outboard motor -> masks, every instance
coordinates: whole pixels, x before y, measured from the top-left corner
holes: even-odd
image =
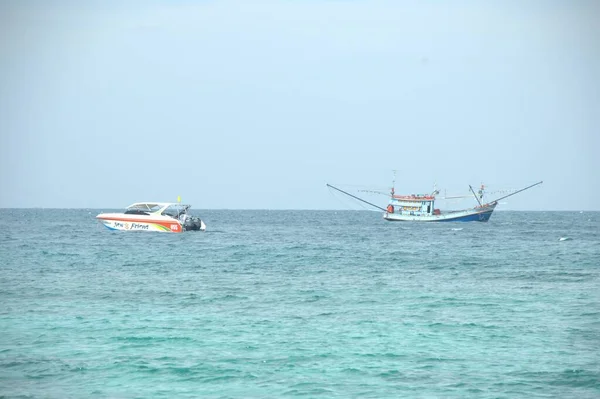
[[[198,217],[188,217],[185,222],[184,225],[184,230],[187,231],[205,231],[206,227],[203,221]]]

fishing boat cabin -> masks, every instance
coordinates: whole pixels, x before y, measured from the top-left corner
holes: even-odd
[[[393,191],[387,208],[388,214],[396,214],[410,216],[424,216],[439,215],[441,210],[434,208],[435,200],[435,195],[429,194],[395,195]]]

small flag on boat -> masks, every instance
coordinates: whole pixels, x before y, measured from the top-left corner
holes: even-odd
[[[179,196],[178,195],[177,200],[180,204],[181,200],[181,197]]]

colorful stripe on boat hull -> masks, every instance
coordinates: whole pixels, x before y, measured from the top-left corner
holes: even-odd
[[[122,220],[100,219],[98,220],[106,227],[111,230],[128,231],[143,231],[166,232],[180,233],[183,231],[180,224],[176,221],[160,222],[148,222],[138,221]]]

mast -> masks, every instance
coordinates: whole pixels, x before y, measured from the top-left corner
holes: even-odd
[[[543,181],[541,181],[526,187],[515,192],[502,197],[498,198],[491,202],[496,202],[511,196],[521,192],[538,185],[543,183]]]
[[[383,208],[364,200],[347,192],[333,186],[329,184],[326,184],[327,186],[345,194],[353,198],[372,206],[381,210],[385,212],[387,210]]]

